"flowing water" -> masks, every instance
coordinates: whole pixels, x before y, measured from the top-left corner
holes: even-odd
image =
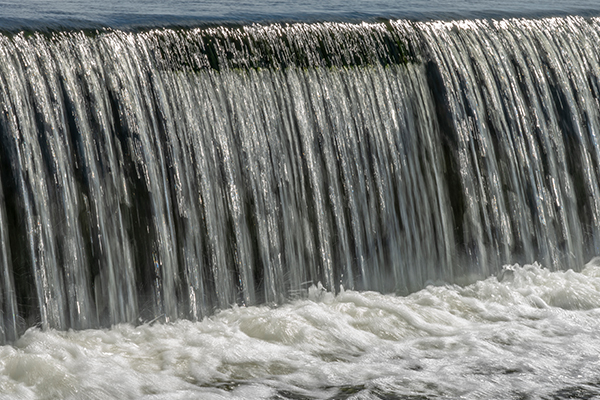
[[[31,14],[8,2],[0,40],[0,342],[0,398],[520,398],[593,398],[600,395],[597,326],[600,298],[600,200],[600,48],[600,9],[584,2],[559,7],[477,4],[465,12],[466,3],[381,5],[328,14],[315,5],[298,5],[283,13],[284,4],[226,5],[211,13],[201,10],[211,4],[185,3],[169,14],[161,2],[137,11],[133,2],[82,11],[82,4],[63,3],[58,16],[39,3]],[[518,12],[525,18],[496,18]]]
[[[580,272],[551,272],[537,265],[507,267],[501,279],[490,278],[468,286],[432,286],[405,297],[344,290],[336,296],[316,287],[311,288],[307,299],[293,301],[276,308],[262,306],[229,308],[200,322],[181,320],[171,324],[141,325],[116,325],[110,329],[73,331],[52,331],[28,330],[14,345],[0,348],[0,398],[45,399],[328,399],[591,399],[600,396],[598,369],[600,345],[600,266],[596,262]]]

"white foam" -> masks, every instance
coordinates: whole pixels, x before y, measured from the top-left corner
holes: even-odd
[[[518,396],[540,396],[570,390],[577,393],[600,394],[598,374],[600,347],[600,267],[591,262],[582,272],[551,272],[536,265],[508,267],[500,280],[492,278],[467,286],[432,286],[406,297],[367,292],[343,291],[336,296],[313,288],[309,298],[278,307],[235,307],[199,322],[180,321],[167,325],[116,326],[111,329],[61,332],[30,329],[13,345],[0,347],[0,399],[139,399],[180,399],[283,398],[287,396],[323,398],[342,396],[359,399],[393,395],[417,395],[452,398],[508,398]]]

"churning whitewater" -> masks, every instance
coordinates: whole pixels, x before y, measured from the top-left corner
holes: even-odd
[[[600,395],[600,261],[600,175],[600,18],[571,17],[445,21],[326,22],[192,28],[65,30],[0,32],[0,343],[0,398],[35,399],[347,398],[588,399]]]
[[[453,285],[431,286],[405,297],[347,290],[335,295],[315,286],[309,288],[307,297],[279,307],[257,306],[227,309],[197,322],[182,320],[171,324],[119,325],[103,330],[64,331],[30,329],[13,345],[0,348],[0,399],[297,399],[302,398],[373,399],[589,399],[600,395],[600,262],[587,265],[581,272],[552,272],[537,265],[506,267],[498,278],[494,277],[463,287]]]

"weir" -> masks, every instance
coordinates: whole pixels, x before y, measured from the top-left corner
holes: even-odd
[[[600,51],[600,19],[564,18],[427,22],[391,21],[359,24],[327,23],[137,31],[82,31],[5,33],[0,38],[0,341],[14,340],[28,326],[84,329],[124,322],[202,318],[218,309],[234,305],[277,304],[301,295],[311,283],[321,282],[331,292],[344,288],[406,294],[435,282],[464,283],[500,272],[503,264],[539,262],[549,269],[578,269],[600,250]]]

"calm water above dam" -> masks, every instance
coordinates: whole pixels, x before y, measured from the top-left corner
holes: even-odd
[[[168,25],[196,26],[204,24],[250,24],[255,23],[328,21],[347,22],[372,21],[377,18],[388,19],[457,19],[557,16],[572,15],[597,15],[600,10],[600,6],[596,0],[576,0],[572,1],[538,0],[525,1],[513,0],[498,1],[488,0],[426,0],[394,1],[390,0],[362,1],[355,0],[345,1],[334,0],[322,1],[307,0],[297,1],[258,0],[242,1],[233,0],[215,1],[182,0],[178,1],[140,0],[107,0],[100,2],[90,0],[54,1],[29,0],[25,1],[8,0],[1,3],[0,22],[2,26],[14,29],[24,28],[37,29],[41,27],[79,27],[84,28],[109,26],[122,28],[129,27],[162,27]]]

